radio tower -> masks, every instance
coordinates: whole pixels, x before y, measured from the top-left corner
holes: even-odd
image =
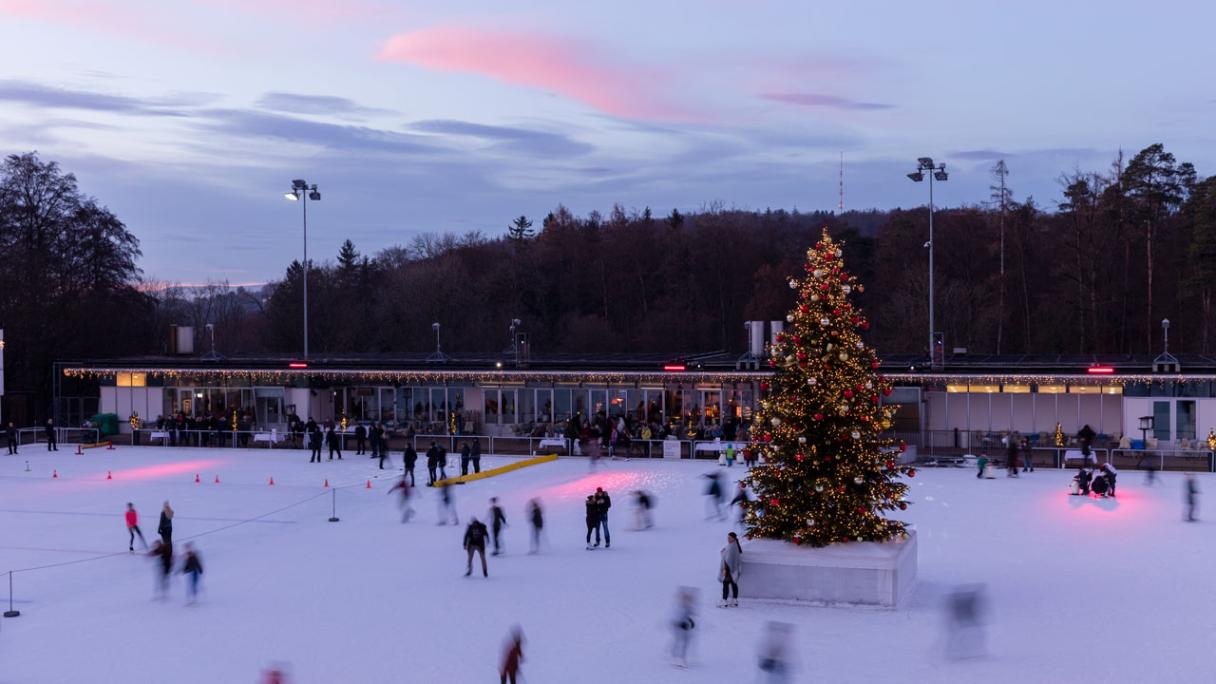
[[[838,211],[843,213],[844,207],[844,193],[843,170],[843,152],[840,153],[839,177],[838,184],[839,188]]]

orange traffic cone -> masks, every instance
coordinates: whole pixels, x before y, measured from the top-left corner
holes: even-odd
[[[328,478],[324,480],[323,488],[329,488]]]
[[[269,480],[269,486],[274,486],[275,483],[273,477],[271,476]]]
[[[77,443],[77,448],[75,454],[76,455],[83,455],[83,452],[81,443]]]
[[[197,484],[201,482],[200,475],[196,473],[195,481],[193,481]]]
[[[219,484],[220,482],[220,480],[217,473],[214,479],[214,484]]]
[[[372,487],[372,485],[370,479],[367,480],[366,489],[371,489]]]
[[[111,471],[107,471],[107,480],[113,480]]]
[[[107,442],[107,450],[114,450],[114,447],[112,441],[108,441],[110,442]]]
[[[58,479],[57,469],[54,469],[53,472],[52,479]]]

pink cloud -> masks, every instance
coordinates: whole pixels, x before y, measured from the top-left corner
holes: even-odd
[[[360,20],[389,12],[391,8],[378,3],[361,0],[343,0],[339,2],[332,0],[194,0],[200,5],[240,11],[253,14],[270,15],[281,18],[295,18],[316,23],[324,23]]]
[[[223,54],[226,48],[222,41],[202,41],[177,29],[177,21],[174,17],[133,11],[116,3],[108,3],[95,0],[0,0],[0,15],[64,26],[68,26],[116,36],[214,55]]]
[[[437,27],[393,36],[383,47],[378,56],[383,61],[404,63],[435,70],[478,74],[509,84],[546,89],[575,100],[607,114],[632,119],[686,120],[694,118],[688,111],[664,99],[656,92],[667,80],[653,69],[612,63],[596,57],[593,50],[584,44],[551,36],[463,27]]]

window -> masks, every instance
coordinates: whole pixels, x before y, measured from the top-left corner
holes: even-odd
[[[1176,425],[1175,438],[1181,440],[1181,439],[1194,440],[1196,437],[1196,402],[1192,400],[1180,400],[1176,402]]]
[[[119,372],[116,376],[116,385],[119,387],[146,387],[146,373],[134,372]]]
[[[516,413],[516,405],[517,391],[513,389],[508,390],[504,389],[501,392],[500,416],[502,424],[513,424],[517,422]]]
[[[1002,392],[1007,393],[1030,393],[1030,385],[1026,384],[1005,384],[1002,388]]]
[[[568,389],[558,388],[554,390],[554,417],[556,422],[565,422],[572,416],[573,408],[572,390]]]
[[[1066,392],[1066,386],[1061,384],[1039,384],[1037,388],[1038,394],[1062,394]]]
[[[996,384],[948,384],[945,389],[949,393],[963,393],[967,392],[976,393],[998,393],[1000,390],[1000,386]]]
[[[1102,393],[1102,387],[1095,385],[1069,385],[1069,394],[1084,394],[1089,395]]]
[[[1153,401],[1153,408],[1154,427],[1153,434],[1154,438],[1163,441],[1168,441],[1170,438],[1170,401]]]
[[[1123,393],[1123,389],[1121,385],[1110,385],[1102,387],[1102,394],[1113,395],[1120,395]]]
[[[486,424],[498,424],[499,408],[499,390],[495,389],[484,389],[484,420]]]

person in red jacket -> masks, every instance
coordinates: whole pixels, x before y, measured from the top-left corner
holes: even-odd
[[[517,625],[512,628],[500,670],[500,684],[516,684],[517,678],[523,658],[522,651],[522,629]]]
[[[138,535],[145,550],[147,550],[148,546],[138,525],[138,515],[132,503],[128,502],[125,514],[125,521],[129,534],[129,551],[133,552],[133,544],[135,536]]]

